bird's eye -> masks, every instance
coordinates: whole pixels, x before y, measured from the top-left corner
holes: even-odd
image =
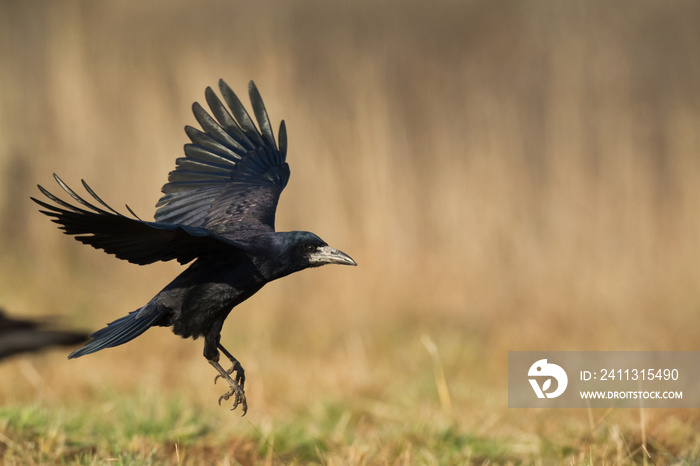
[[[317,249],[315,245],[311,244],[307,244],[305,247],[306,251],[309,252],[313,252]]]

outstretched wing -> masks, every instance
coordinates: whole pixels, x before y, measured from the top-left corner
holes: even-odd
[[[208,254],[241,254],[245,251],[242,246],[203,228],[157,222],[148,222],[124,216],[110,207],[83,181],[83,185],[87,191],[103,208],[90,203],[71,190],[56,174],[53,175],[61,188],[83,207],[79,207],[62,200],[39,185],[41,191],[53,204],[32,198],[32,200],[44,208],[41,212],[51,217],[66,234],[74,235],[77,240],[133,263],[143,265],[159,261],[167,261],[175,259],[182,264],[189,262],[200,256]]]
[[[259,131],[236,95],[224,81],[220,79],[219,88],[228,110],[211,88],[207,88],[205,94],[207,102],[213,114],[213,119],[197,102],[193,106],[193,112],[204,132],[188,126],[184,129],[193,143],[184,146],[185,157],[176,160],[176,169],[169,174],[169,182],[162,187],[163,195],[157,204],[156,221],[203,228],[230,238],[238,237],[237,233],[251,231],[274,231],[275,210],[281,193],[288,181],[290,173],[288,165],[285,161],[287,144],[284,121],[280,124],[278,149],[266,110],[255,84],[251,81],[249,85],[249,94]]]

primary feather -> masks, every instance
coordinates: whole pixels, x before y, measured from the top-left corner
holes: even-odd
[[[193,107],[193,111],[204,132],[188,127],[187,133],[193,143],[185,146],[185,157],[176,160],[176,169],[169,174],[168,182],[162,189],[164,194],[158,202],[155,217],[158,222],[178,223],[207,228],[225,237],[234,238],[239,231],[274,231],[275,210],[281,193],[289,179],[290,173],[285,153],[280,151],[276,145],[269,118],[258,90],[252,81],[249,86],[249,93],[254,112],[262,133],[257,128],[235,93],[221,80],[218,85],[231,114],[210,87],[204,92],[215,119],[196,103]],[[279,139],[286,141],[286,127],[281,123]]]

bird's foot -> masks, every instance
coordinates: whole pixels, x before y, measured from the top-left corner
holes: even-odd
[[[231,386],[228,392],[219,397],[219,405],[221,405],[222,400],[228,401],[232,396],[234,397],[233,404],[231,411],[235,410],[239,404],[242,406],[243,414],[241,415],[245,415],[247,411],[247,403],[245,394],[243,388],[239,386]]]
[[[222,400],[229,400],[233,395],[233,406],[230,410],[235,410],[239,405],[242,406],[243,414],[241,415],[245,415],[247,411],[247,403],[245,393],[243,386],[244,378],[242,370],[238,371],[235,364],[229,372],[225,370],[215,361],[209,360],[210,364],[220,373],[215,380],[215,384],[219,377],[220,377],[226,381],[231,389],[219,398],[219,405],[221,405]],[[236,369],[236,380],[232,379],[230,375]]]
[[[245,372],[242,366],[239,361],[231,357],[232,367],[224,372],[229,375],[233,374],[234,370],[236,372],[235,381],[243,390],[245,383]],[[223,378],[221,374],[217,375],[216,376],[214,381],[215,385],[219,378]]]

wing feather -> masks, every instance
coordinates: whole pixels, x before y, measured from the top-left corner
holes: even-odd
[[[245,249],[242,245],[217,235],[205,228],[156,222],[147,222],[122,215],[108,205],[84,182],[87,192],[106,209],[96,206],[76,193],[56,175],[53,175],[59,185],[81,208],[61,199],[39,185],[40,191],[54,204],[33,198],[31,199],[44,209],[40,211],[53,219],[66,234],[72,235],[79,241],[133,263],[144,265],[159,261],[175,260],[184,264],[204,255],[227,253],[234,255],[244,253]]]
[[[193,143],[185,146],[185,157],[176,160],[176,168],[169,174],[168,183],[163,186],[163,195],[157,204],[156,221],[201,227],[223,236],[234,239],[240,231],[262,230],[269,231],[274,230],[275,210],[281,193],[288,181],[290,172],[286,161],[287,137],[284,122],[280,124],[279,138],[281,150],[277,147],[269,118],[258,89],[252,81],[249,86],[249,94],[254,114],[260,128],[258,129],[238,97],[224,81],[220,79],[219,86],[223,102],[210,87],[206,89],[205,96],[213,117],[198,104],[193,104],[193,112],[203,131],[188,126],[185,131]]]
[[[220,79],[219,84],[220,91],[225,101],[233,113],[240,127],[248,138],[256,145],[263,145],[264,143],[256,127],[245,108],[238,97],[231,89],[226,82]]]
[[[276,146],[274,135],[267,112],[259,92],[253,81],[249,82],[249,92],[251,103],[263,137],[267,145],[267,146],[275,148]]]
[[[245,150],[250,150],[256,146],[246,135],[234,118],[233,118],[224,105],[215,93],[210,87],[207,87],[205,94],[206,101],[219,123],[238,143]]]
[[[212,115],[196,102],[191,109],[202,130],[187,125],[184,130],[192,142],[184,146],[184,157],[180,157],[162,189],[163,195],[158,202],[154,222],[143,221],[126,205],[133,218],[121,214],[104,202],[86,182],[81,182],[89,197],[81,197],[55,174],[54,179],[73,202],[69,202],[38,186],[46,200],[32,199],[41,207],[40,211],[50,217],[65,232],[80,241],[134,263],[143,265],[158,261],[176,260],[183,264],[207,254],[245,254],[247,249],[243,244],[250,233],[274,231],[275,212],[281,193],[289,180],[290,172],[286,162],[287,136],[284,122],[280,123],[277,146],[269,117],[257,87],[250,81],[249,95],[258,128],[238,97],[224,81],[220,79],[219,87],[223,102],[210,87],[206,89],[205,96]]]

